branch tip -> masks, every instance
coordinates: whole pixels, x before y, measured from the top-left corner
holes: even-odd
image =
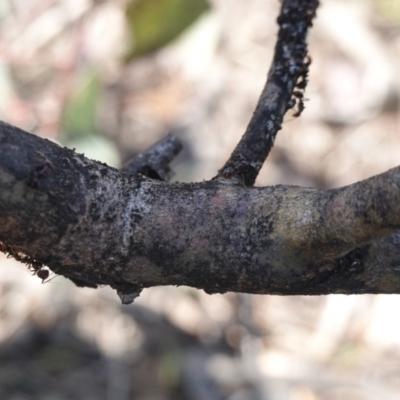
[[[123,166],[122,170],[135,174],[140,173],[153,179],[168,181],[173,176],[173,172],[169,166],[173,159],[179,154],[183,147],[182,141],[176,137],[170,134],[157,142],[146,151],[138,155],[133,159],[129,161]]]

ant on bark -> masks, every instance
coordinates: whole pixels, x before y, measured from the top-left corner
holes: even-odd
[[[304,96],[304,90],[307,85],[308,81],[309,66],[311,63],[311,58],[307,55],[302,62],[300,74],[297,81],[295,86],[295,90],[293,91],[292,96],[288,103],[287,108],[289,109],[293,108],[297,105],[297,111],[293,115],[293,117],[299,117],[304,109],[305,108],[304,101],[305,101]]]
[[[39,263],[40,262],[33,261],[32,263],[31,261],[30,267],[29,267],[33,273],[33,275],[37,275],[42,281],[42,283],[46,283],[53,279],[54,279],[54,277],[49,280],[46,280],[49,278],[50,272],[47,268],[43,268],[43,264]]]
[[[289,101],[287,107],[289,109],[293,108],[297,105],[297,110],[293,115],[293,117],[299,117],[304,109],[305,108],[304,104],[304,100],[305,101],[303,92],[297,90],[292,93],[292,97]]]

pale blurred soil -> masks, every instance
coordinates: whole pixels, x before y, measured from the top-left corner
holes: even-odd
[[[2,255],[0,267],[0,399],[119,399],[340,400],[398,399],[400,391],[400,323],[397,319],[400,296],[355,296],[295,297],[255,296],[231,293],[211,296],[191,288],[161,287],[147,289],[132,306],[121,306],[112,289],[79,289],[59,276],[44,284],[16,262]],[[174,165],[177,181],[199,181],[213,177],[229,155],[245,129],[265,80],[274,47],[278,0],[212,0],[213,9],[176,42],[154,54],[126,64],[123,60],[127,39],[124,11],[127,1],[10,0],[0,3],[0,119],[86,152],[88,156],[117,166],[171,131],[182,139],[186,148]],[[300,119],[287,115],[272,152],[258,178],[257,185],[290,184],[322,188],[343,186],[385,171],[400,163],[400,6],[390,0],[324,0],[310,38],[311,68],[306,107]],[[65,106],[90,83],[92,78],[100,82],[93,132],[97,134],[83,139],[65,132]]]

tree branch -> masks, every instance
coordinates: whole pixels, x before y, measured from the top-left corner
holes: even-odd
[[[287,110],[297,105],[298,110],[294,115],[299,116],[304,108],[303,100],[303,93],[307,84],[308,70],[310,59],[307,54],[307,33],[312,24],[319,2],[318,0],[283,0],[280,15],[278,19],[279,29],[278,37],[273,60],[268,76],[267,82],[262,92],[255,111],[245,133],[228,160],[214,179],[240,185],[251,186],[255,183],[256,178],[273,145],[277,133],[281,128],[282,121]]]
[[[87,159],[75,152],[29,134],[1,122],[0,129],[0,238],[2,249],[28,263],[36,270],[43,265],[83,286],[109,285],[117,289],[124,302],[130,302],[143,288],[159,285],[187,285],[203,289],[210,293],[230,291],[270,294],[384,293],[400,293],[400,167],[375,177],[340,189],[320,190],[286,186],[247,189],[240,186],[225,185],[215,181],[192,184],[171,184],[124,172]]]
[[[42,277],[46,276],[44,266],[82,286],[109,285],[117,290],[123,303],[132,302],[142,289],[158,285],[189,285],[212,293],[230,291],[266,294],[400,293],[400,167],[361,182],[340,189],[320,190],[289,186],[251,188],[262,164],[271,148],[285,112],[296,99],[299,113],[303,109],[301,91],[306,87],[308,66],[306,35],[318,4],[316,0],[284,0],[279,18],[280,30],[273,63],[267,82],[247,131],[218,176],[210,182],[183,184],[168,184],[161,179],[168,179],[170,162],[180,149],[180,144],[172,137],[163,140],[119,171],[4,123],[0,122],[0,250],[27,264],[32,271]]]
[[[126,164],[122,169],[128,172],[135,173],[140,173],[151,178],[167,181],[173,176],[173,173],[169,166],[173,159],[179,154],[183,147],[181,140],[170,134],[161,139],[147,150],[128,162]]]

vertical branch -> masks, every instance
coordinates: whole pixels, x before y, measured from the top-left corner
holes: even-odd
[[[261,168],[273,145],[277,133],[281,128],[281,124],[287,110],[297,106],[294,116],[299,116],[304,108],[303,100],[303,92],[307,84],[308,70],[310,59],[307,53],[307,33],[316,14],[316,10],[319,4],[319,0],[283,0],[280,14],[277,21],[280,27],[272,65],[269,72],[266,84],[262,92],[255,111],[245,133],[231,155],[229,159],[214,179],[248,186],[252,186]]]

